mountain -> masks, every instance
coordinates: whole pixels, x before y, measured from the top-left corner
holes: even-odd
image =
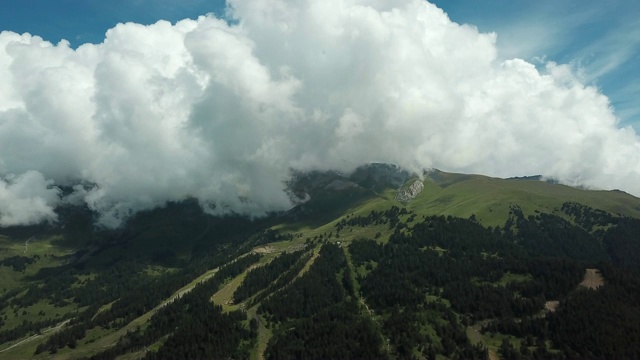
[[[346,175],[334,171],[296,173],[286,185],[295,206],[290,210],[254,220],[238,215],[215,217],[203,213],[196,201],[189,199],[135,215],[119,230],[94,228],[94,214],[86,208],[66,207],[58,209],[58,223],[0,229],[0,359],[34,359],[306,358],[462,359],[481,358],[640,358],[640,199],[620,191],[597,191],[574,188],[532,177],[504,179],[431,170],[416,175],[389,164],[370,164]]]

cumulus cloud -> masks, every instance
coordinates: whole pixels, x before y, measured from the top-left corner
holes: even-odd
[[[91,183],[91,188],[78,187],[73,196],[99,212],[101,225],[117,226],[132,213],[190,196],[198,198],[207,211],[258,214],[291,206],[282,186],[290,170],[333,169],[347,172],[368,161],[392,162],[413,171],[431,167],[499,176],[543,174],[567,183],[602,188],[621,188],[640,196],[640,139],[631,128],[620,128],[606,96],[593,87],[585,86],[567,65],[549,63],[543,71],[520,59],[498,60],[497,34],[481,34],[475,27],[453,23],[442,10],[423,0],[304,0],[228,0],[230,22],[211,15],[172,24],[162,21],[152,25],[120,24],[109,30],[102,44],[85,44],[73,50],[66,41],[55,45],[29,34],[0,33],[0,166],[0,174],[19,174],[13,179],[0,182],[0,225],[56,219],[52,209],[61,199],[53,184]]]

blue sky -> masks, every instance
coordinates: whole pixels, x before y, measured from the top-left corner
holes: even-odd
[[[224,0],[113,0],[108,1],[98,0],[22,0],[3,3],[3,9],[0,13],[0,30],[9,30],[20,33],[27,32],[44,38],[55,43],[61,39],[67,39],[74,47],[86,42],[97,43],[102,42],[106,30],[121,22],[133,22],[145,24],[150,24],[162,19],[173,22],[186,18],[193,18],[211,12],[221,16],[225,6]]]
[[[526,1],[500,0],[437,0],[432,1],[445,11],[454,22],[476,25],[481,32],[497,32],[501,59],[518,57],[539,65],[544,61],[552,61],[562,64],[570,64],[583,76],[585,83],[598,86],[610,99],[623,126],[631,125],[640,133],[640,67],[635,64],[640,64],[640,2],[633,0],[577,0],[566,1],[548,0]],[[149,24],[161,19],[175,21],[212,12],[220,16],[224,13],[224,0],[55,0],[22,0],[5,2],[0,15],[0,30],[9,30],[20,33],[27,32],[56,43],[61,39],[66,39],[75,47],[86,42],[98,43],[103,40],[105,31],[120,22],[133,22]]]

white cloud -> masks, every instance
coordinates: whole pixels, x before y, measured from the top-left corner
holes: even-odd
[[[369,161],[391,162],[413,170],[431,167],[501,176],[543,174],[571,183],[604,188],[621,188],[640,195],[640,139],[631,129],[619,129],[606,97],[593,87],[585,86],[568,66],[549,63],[544,73],[522,60],[497,60],[496,34],[480,34],[475,27],[455,24],[439,9],[424,1],[362,0],[334,1],[232,0],[230,6],[233,25],[211,16],[172,24],[162,21],[152,25],[120,24],[109,31],[104,42],[72,49],[64,42],[54,46],[35,36],[0,33],[0,149],[0,172],[40,176],[35,195],[16,195],[11,182],[3,182],[6,196],[25,210],[33,202],[32,215],[19,217],[16,210],[0,212],[2,222],[27,223],[56,217],[49,210],[59,201],[46,178],[59,185],[81,180],[96,187],[73,194],[101,214],[101,224],[114,227],[133,212],[194,195],[210,212],[236,211],[254,215],[290,206],[282,187],[290,168],[350,170]]]
[[[28,171],[18,177],[10,176],[0,180],[0,226],[6,226],[30,224],[38,223],[44,220],[49,221],[54,221],[58,218],[53,210],[59,201],[59,190],[52,186],[52,181],[48,181],[39,173],[35,171]]]

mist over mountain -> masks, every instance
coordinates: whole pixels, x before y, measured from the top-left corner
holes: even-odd
[[[367,0],[286,2],[275,0],[253,1],[228,1],[228,20],[209,15],[172,24],[163,20],[148,26],[133,23],[119,24],[108,31],[102,44],[85,44],[73,50],[65,40],[55,45],[35,35],[0,32],[0,181],[0,226],[30,224],[57,219],[53,208],[62,203],[83,203],[99,214],[99,225],[117,227],[133,213],[189,197],[196,198],[205,211],[214,214],[233,212],[256,215],[293,206],[284,186],[292,171],[334,170],[349,174],[360,165],[376,161],[395,164],[412,173],[432,168],[502,177],[541,174],[567,184],[606,189],[617,188],[640,195],[640,137],[630,128],[621,128],[606,96],[593,86],[586,86],[571,66],[550,62],[537,66],[520,59],[497,60],[500,34],[482,34],[473,26],[453,23],[444,12],[426,1]],[[64,197],[56,186],[85,184]]]

